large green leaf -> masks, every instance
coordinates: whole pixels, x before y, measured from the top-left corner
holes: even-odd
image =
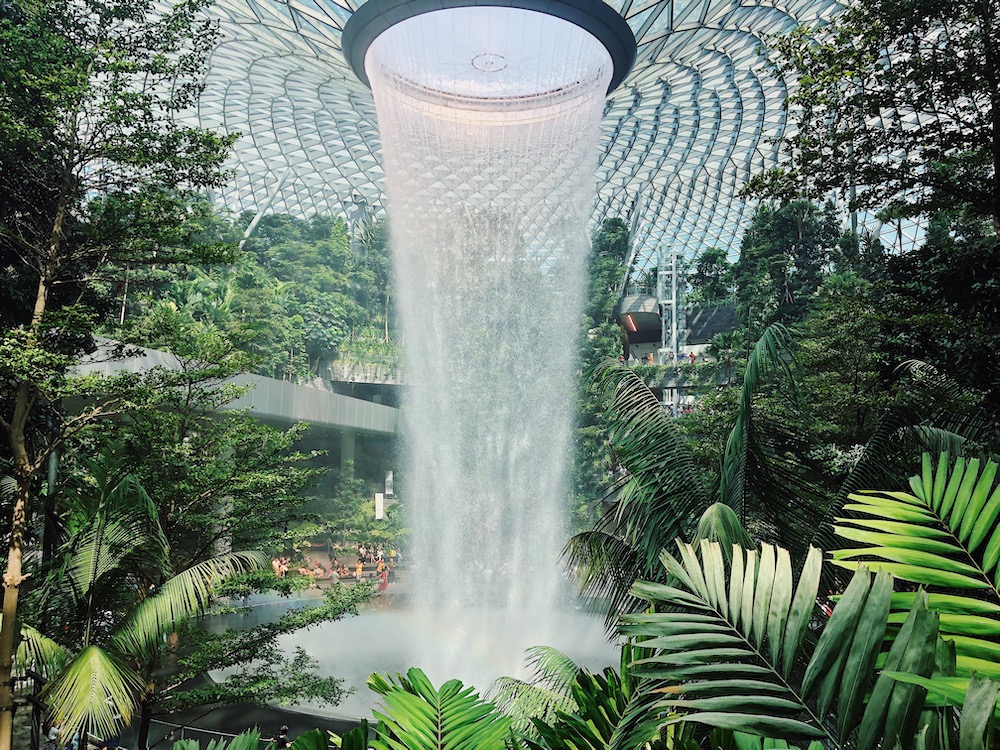
[[[459,680],[451,680],[436,689],[421,670],[413,668],[406,675],[388,679],[378,674],[371,674],[368,685],[382,696],[382,711],[373,712],[379,720],[372,746],[378,750],[473,750],[477,748],[500,750],[505,747],[505,740],[510,734],[512,720],[502,714],[491,704],[481,699],[471,687],[464,687]]]
[[[672,583],[638,582],[633,593],[655,605],[656,611],[622,617],[621,631],[656,653],[633,663],[634,673],[647,679],[639,690],[657,699],[631,715],[634,726],[649,726],[651,710],[664,726],[686,720],[792,742],[821,740],[833,747],[844,747],[860,728],[859,749],[871,750],[883,741],[887,746],[915,731],[909,718],[923,706],[923,693],[889,679],[876,681],[876,661],[882,647],[892,595],[892,578],[884,572],[874,576],[865,568],[856,572],[813,647],[806,635],[812,621],[819,584],[822,557],[819,549],[811,549],[796,584],[787,551],[764,544],[759,553],[734,547],[730,565],[717,545],[703,540],[698,551],[679,541],[679,559],[665,552],[661,558]],[[928,611],[926,594],[914,596],[913,607],[887,659],[921,676],[930,676],[935,654],[937,615]],[[633,747],[638,737],[628,729],[616,736],[616,748]],[[874,689],[880,700],[865,700]]]
[[[121,726],[129,724],[135,708],[135,698],[144,686],[138,675],[120,659],[96,646],[88,646],[46,687],[44,695],[57,721],[66,736],[72,736],[84,727],[102,736],[116,735]]]
[[[202,613],[209,604],[214,590],[225,577],[254,568],[264,568],[268,561],[266,556],[257,552],[231,552],[199,563],[167,580],[159,589],[141,601],[112,635],[111,644],[122,653],[136,655],[146,654],[158,647],[162,635],[174,629],[183,621]]]
[[[695,466],[691,450],[672,417],[665,412],[658,398],[632,369],[609,359],[595,370],[594,379],[610,400],[607,415],[609,427],[608,438],[626,472],[615,487],[615,506],[599,519],[594,529],[574,536],[564,551],[570,571],[584,592],[596,599],[609,602],[607,624],[612,627],[619,612],[639,610],[644,605],[629,594],[632,584],[639,578],[654,578],[662,572],[658,562],[659,552],[675,538],[690,538],[695,520],[710,505],[710,496]]]
[[[986,677],[1000,678],[1000,565],[1000,484],[997,480],[998,464],[991,460],[955,458],[944,452],[935,458],[925,452],[920,473],[910,478],[910,492],[868,490],[849,495],[852,502],[844,507],[852,515],[838,519],[835,532],[852,546],[832,553],[837,564],[850,569],[864,564],[871,569],[886,570],[898,578],[925,586],[930,593],[929,608],[940,613],[942,637],[955,643],[957,675],[968,679],[973,670]],[[897,624],[911,602],[905,594],[893,598],[891,622]]]

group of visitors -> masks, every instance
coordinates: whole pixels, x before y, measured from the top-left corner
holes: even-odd
[[[276,577],[278,578],[282,578],[288,573],[290,561],[288,557],[277,557],[272,560],[271,565]]]
[[[619,362],[623,364],[627,364],[631,366],[637,363],[645,365],[651,366],[656,364],[654,354],[650,352],[637,359],[636,355],[630,352],[627,361],[624,354],[619,355]],[[663,363],[678,365],[688,361],[692,365],[696,364],[697,356],[693,351],[686,355],[677,351],[671,359],[674,361]],[[708,357],[707,353],[702,355],[703,361],[707,361]]]
[[[380,591],[387,591],[389,578],[394,570],[402,561],[402,552],[394,546],[388,547],[380,542],[368,543],[361,541],[357,547],[357,561],[353,568],[333,557],[329,562],[329,567],[324,566],[325,560],[316,559],[314,555],[305,555],[300,564],[292,563],[290,558],[281,556],[273,558],[271,565],[276,577],[283,578],[291,568],[300,575],[314,578],[313,587],[318,581],[328,579],[335,583],[352,577],[357,581],[373,578],[378,578]],[[365,568],[372,565],[376,566],[374,574]]]
[[[366,561],[371,564],[375,564],[379,561],[385,560],[386,554],[384,549],[382,543],[370,544],[366,546],[364,542],[360,542],[358,548],[358,556],[360,560]],[[394,562],[396,551],[394,548],[389,550],[389,554],[390,562]]]

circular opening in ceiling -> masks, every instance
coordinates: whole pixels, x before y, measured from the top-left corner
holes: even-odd
[[[607,91],[615,89],[630,71],[636,56],[636,42],[629,25],[614,8],[598,0],[365,0],[350,17],[341,36],[342,49],[348,63],[360,80],[368,85],[369,48],[387,35],[410,46],[409,51],[395,50],[400,61],[398,73],[419,83],[423,76],[414,66],[423,62],[444,62],[448,52],[461,49],[464,58],[449,62],[483,74],[522,70],[529,61],[522,62],[514,52],[537,57],[551,80],[563,78],[554,84],[545,81],[537,88],[552,90],[577,80],[560,74],[568,72],[557,51],[564,49],[567,35],[559,29],[569,27],[577,38],[582,30],[587,39],[603,48],[610,57]],[[474,39],[503,37],[509,34],[509,48],[501,49],[488,42],[478,45],[468,43]],[[430,21],[418,22],[424,16],[437,17]],[[396,28],[402,26],[409,27],[405,35]],[[438,88],[432,81],[429,90]]]
[[[366,72],[371,79],[377,67],[378,77],[391,79],[412,93],[437,101],[447,100],[458,106],[504,104],[508,106],[528,105],[541,99],[571,98],[603,77],[609,77],[613,62],[604,45],[594,36],[579,26],[548,14],[511,7],[474,6],[450,8],[407,18],[383,31],[369,46],[365,59]]]
[[[485,72],[498,72],[504,70],[507,66],[506,59],[501,55],[494,53],[482,53],[472,58],[472,65],[478,70]]]

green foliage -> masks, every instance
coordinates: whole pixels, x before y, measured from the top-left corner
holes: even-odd
[[[808,201],[794,200],[773,207],[764,203],[757,207],[750,225],[743,234],[739,258],[731,270],[737,301],[745,321],[752,331],[757,331],[774,322],[792,322],[804,317],[813,294],[820,285],[824,269],[836,255],[842,239],[838,218],[832,203],[822,208]]]
[[[639,710],[641,703],[649,700],[641,698],[638,679],[630,669],[634,660],[650,656],[650,652],[625,643],[622,647],[621,670],[607,668],[597,675],[579,669],[569,686],[575,709],[561,709],[553,719],[540,717],[533,720],[536,737],[526,737],[524,743],[531,750],[558,750],[567,746],[584,750],[604,750],[611,747],[614,740],[629,716]],[[660,728],[649,726],[646,734],[638,734],[633,739],[634,746],[657,750],[682,747],[684,731],[669,730],[661,733]]]
[[[727,251],[714,247],[704,249],[695,261],[694,270],[688,279],[692,290],[686,297],[686,304],[690,307],[731,300],[734,288],[733,265],[729,260]]]
[[[571,538],[564,553],[577,583],[586,594],[608,602],[607,624],[611,625],[619,612],[633,610],[638,604],[628,591],[637,578],[657,576],[659,550],[673,539],[686,535],[688,522],[709,505],[710,495],[693,465],[690,452],[673,419],[665,414],[658,400],[632,370],[608,359],[595,373],[596,380],[613,395],[608,412],[610,427],[609,439],[615,447],[618,459],[627,472],[622,478],[615,508],[599,517],[592,530],[581,532]]]
[[[891,257],[886,264],[886,290],[881,305],[880,331],[884,343],[881,347],[892,362],[914,359],[925,361],[963,385],[985,392],[987,410],[994,413],[1000,405],[1000,248],[990,221],[972,219],[964,205],[930,216],[924,244],[912,252]]]
[[[161,710],[176,711],[194,706],[239,703],[287,703],[306,700],[329,705],[336,705],[346,692],[342,679],[320,675],[316,660],[300,648],[289,655],[279,642],[282,636],[322,623],[335,621],[357,613],[358,605],[367,601],[375,594],[374,583],[335,586],[324,591],[323,599],[318,603],[288,611],[272,622],[219,633],[192,624],[183,630],[183,649],[176,653],[176,669],[158,699]],[[232,672],[227,678],[192,687],[189,681],[209,671],[221,669]]]
[[[733,547],[732,563],[727,565],[719,545],[702,541],[699,557],[692,546],[679,542],[680,561],[664,551],[662,563],[671,576],[669,585],[637,582],[635,593],[656,605],[656,612],[623,616],[622,632],[657,652],[652,657],[632,662],[636,674],[648,678],[640,690],[657,700],[632,717],[632,729],[619,735],[617,747],[635,746],[635,737],[648,733],[648,726],[692,722],[792,741],[821,739],[832,747],[855,746],[863,750],[902,742],[907,747],[916,731],[924,693],[915,686],[901,684],[885,674],[876,676],[875,664],[882,646],[892,592],[892,578],[885,572],[873,578],[865,568],[857,571],[814,646],[807,634],[813,615],[820,577],[821,551],[811,549],[796,585],[786,550],[764,544],[759,552]],[[938,628],[937,615],[928,609],[926,594],[918,593],[908,616],[885,657],[884,668],[929,677],[933,666]]]
[[[154,347],[160,346],[147,321],[174,314],[186,322],[216,330],[252,357],[254,371],[276,379],[299,381],[322,375],[338,359],[367,366],[373,364],[393,374],[398,370],[399,350],[389,337],[389,269],[387,244],[374,232],[365,244],[365,253],[360,257],[351,253],[347,224],[340,218],[317,216],[304,220],[284,215],[263,216],[232,265],[218,265],[205,268],[189,267],[171,282],[140,298],[127,328],[135,342]]]
[[[844,509],[852,516],[838,519],[835,533],[855,546],[833,552],[835,563],[851,570],[861,565],[890,572],[898,578],[925,586],[930,593],[929,607],[940,614],[942,638],[955,644],[957,676],[967,681],[972,672],[995,679],[1000,677],[1000,649],[995,642],[1000,633],[1000,532],[995,524],[1000,511],[1000,487],[996,484],[997,464],[991,460],[956,458],[942,452],[936,462],[925,452],[920,474],[909,479],[911,492],[868,491],[851,495]],[[913,593],[898,593],[893,599],[892,623],[900,620],[899,612],[911,604]]]
[[[209,741],[204,750],[259,750],[261,739],[259,730],[254,729],[245,732],[235,737],[228,742],[222,739]],[[170,750],[201,750],[200,744],[195,740],[186,739],[174,742]]]
[[[553,647],[538,646],[526,650],[527,667],[533,672],[528,680],[505,677],[498,678],[490,688],[488,699],[495,704],[500,712],[514,720],[513,728],[518,733],[530,736],[535,735],[534,721],[538,720],[547,723],[553,722],[559,712],[572,712],[577,710],[577,705],[572,696],[572,685],[580,669],[571,659]]]
[[[747,365],[735,415],[721,458],[718,486],[709,491],[695,465],[694,456],[675,419],[665,413],[656,397],[632,369],[609,360],[596,375],[613,396],[608,412],[609,438],[626,473],[621,479],[615,507],[600,517],[593,530],[574,535],[566,549],[568,563],[583,591],[607,602],[609,626],[619,612],[633,611],[642,606],[630,593],[631,584],[637,579],[662,580],[659,553],[675,539],[692,539],[697,519],[707,511],[706,531],[720,514],[709,507],[714,500],[728,505],[753,533],[781,541],[797,550],[805,546],[823,517],[825,507],[795,451],[795,438],[780,430],[793,420],[776,420],[755,408],[757,394],[766,378],[777,375],[793,397],[784,399],[787,408],[783,416],[795,417],[797,409],[789,332],[778,323],[766,330],[754,348]]]
[[[886,373],[890,368],[892,359],[886,351],[885,316],[880,307],[881,289],[852,270],[828,274],[817,291],[813,308],[807,315],[799,342],[798,355],[801,365],[803,394],[811,406],[810,413],[817,438],[823,445],[831,476],[844,476],[850,459],[845,454],[867,441],[877,428],[877,423],[891,403]]]
[[[997,110],[1000,98],[994,82],[1000,78],[1000,63],[993,51],[999,46],[996,2],[942,4],[925,0],[880,0],[847,6],[835,19],[814,28],[800,28],[783,37],[769,40],[769,57],[781,73],[799,82],[787,102],[795,126],[782,144],[790,157],[789,164],[758,176],[748,186],[756,194],[825,196],[833,189],[856,208],[866,208],[896,216],[914,216],[944,205],[967,204],[976,215],[1000,221],[1000,151],[990,113]]]
[[[510,734],[512,720],[499,713],[493,705],[482,700],[471,687],[464,687],[459,680],[450,680],[436,690],[420,669],[411,668],[406,675],[388,679],[376,674],[370,675],[368,683],[370,688],[382,696],[383,711],[376,711],[375,715],[379,720],[372,746],[378,750],[470,750],[474,748],[485,750],[506,748],[505,741]]]
[[[591,252],[588,262],[588,293],[583,324],[581,358],[584,372],[589,373],[607,358],[617,358],[623,350],[621,330],[613,314],[625,274],[630,252],[630,237],[627,225],[620,218],[605,219],[592,237]],[[576,525],[593,525],[594,499],[600,496],[614,462],[605,437],[608,427],[604,412],[603,395],[590,377],[580,378],[580,388],[577,399],[577,424],[574,443],[573,482],[576,505],[572,518]]]
[[[370,733],[369,724],[366,719],[362,719],[360,725],[342,737],[330,732],[330,744],[342,750],[368,750],[369,747],[368,742]]]
[[[123,406],[117,389],[103,390],[92,377],[71,384],[66,371],[81,354],[92,349],[91,332],[109,303],[104,281],[133,266],[219,261],[230,257],[230,247],[201,235],[205,201],[197,191],[226,181],[222,165],[235,138],[184,125],[176,115],[197,105],[207,60],[219,36],[206,15],[206,0],[187,0],[165,5],[140,0],[92,1],[45,0],[7,3],[0,14],[0,48],[5,52],[0,78],[0,267],[4,268],[0,309],[0,347],[17,350],[10,376],[0,379],[0,459],[9,464],[19,489],[11,511],[8,564],[4,580],[3,620],[0,624],[0,746],[9,747],[13,709],[10,673],[27,520],[34,514],[33,497],[40,483],[35,477],[52,451],[81,427]],[[72,389],[87,396],[80,413],[66,418],[60,404]],[[117,667],[114,658],[85,662],[108,673]],[[75,707],[72,721],[83,720]],[[65,695],[83,699],[84,692]],[[75,673],[82,678],[83,661]]]
[[[67,518],[68,538],[61,551],[61,563],[40,589],[36,628],[23,630],[19,664],[33,666],[51,677],[45,695],[53,714],[68,735],[87,726],[102,734],[115,734],[119,720],[128,722],[147,685],[139,668],[162,649],[164,636],[208,608],[218,582],[231,573],[265,565],[267,559],[256,553],[236,552],[214,557],[175,573],[169,569],[169,549],[153,504],[138,481],[112,456],[106,454],[89,464],[89,481],[80,487],[74,513]]]
[[[225,542],[237,547],[282,551],[288,526],[307,516],[305,487],[321,472],[308,464],[313,455],[295,449],[306,428],[301,424],[282,431],[250,417],[244,412],[226,407],[247,389],[225,381],[241,372],[248,363],[229,338],[212,329],[177,319],[173,314],[162,318],[156,345],[178,358],[176,369],[156,368],[142,377],[130,396],[130,407],[116,428],[114,440],[121,445],[121,452],[156,503],[159,516],[170,545],[173,568],[185,568],[213,554],[216,546]],[[109,436],[97,431],[90,438],[101,445]]]

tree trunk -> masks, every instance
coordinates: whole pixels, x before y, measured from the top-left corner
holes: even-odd
[[[19,588],[24,579],[22,566],[23,558],[22,550],[31,494],[31,486],[36,466],[29,455],[25,433],[33,403],[32,384],[26,380],[18,385],[12,416],[6,427],[7,436],[14,462],[14,472],[18,490],[11,521],[11,536],[7,568],[3,578],[2,622],[0,622],[0,750],[11,750],[14,701],[12,674]],[[28,345],[34,345],[34,333],[46,310],[48,294],[56,273],[67,206],[68,189],[59,200],[47,249],[48,255],[40,274],[33,308],[31,325],[33,330]]]
[[[11,750],[14,694],[12,676],[16,614],[20,586],[24,579],[22,572],[22,549],[32,474],[22,447],[22,456],[16,456],[15,472],[17,484],[17,495],[13,511],[11,537],[7,567],[3,580],[2,622],[0,626],[0,750]]]
[[[140,724],[136,747],[140,750],[147,750],[148,746],[148,740],[151,723],[153,709],[152,702],[152,691],[151,687],[141,701]]]

